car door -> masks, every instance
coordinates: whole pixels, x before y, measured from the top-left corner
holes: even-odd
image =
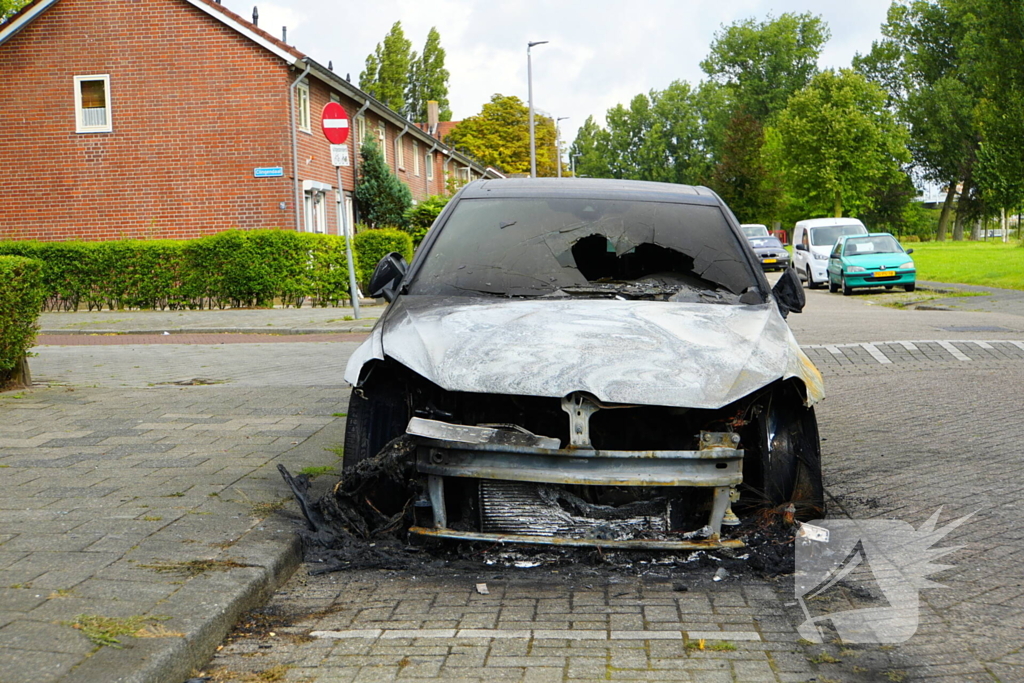
[[[840,240],[836,244],[831,252],[827,268],[829,282],[840,282],[842,273],[842,256],[844,241]]]

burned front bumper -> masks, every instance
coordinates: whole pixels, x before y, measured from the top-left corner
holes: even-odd
[[[421,510],[429,508],[430,523],[411,527],[412,533],[476,541],[546,544],[616,548],[679,550],[742,545],[740,541],[721,539],[722,525],[735,522],[730,505],[742,480],[743,450],[738,448],[740,436],[731,432],[700,432],[699,450],[599,450],[579,445],[561,448],[558,439],[535,435],[508,425],[474,427],[413,417],[406,432],[416,440],[416,471],[426,479],[426,496],[417,504]],[[712,490],[704,528],[688,531],[671,528],[671,501],[662,507],[640,503],[614,510],[606,506],[590,505],[559,487],[565,486],[702,488]],[[447,512],[451,504],[447,483],[460,480],[477,480],[479,495],[479,530],[450,528]]]

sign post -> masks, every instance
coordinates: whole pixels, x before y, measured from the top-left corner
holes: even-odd
[[[349,166],[348,148],[345,144],[349,134],[349,118],[343,107],[338,102],[329,102],[324,107],[321,118],[323,132],[331,145],[332,162],[337,171],[337,209],[339,233],[344,237],[346,245],[347,266],[349,274],[350,294],[355,319],[360,319],[359,296],[354,267],[353,249],[354,245],[354,236],[349,234],[345,209],[341,170],[342,166]]]

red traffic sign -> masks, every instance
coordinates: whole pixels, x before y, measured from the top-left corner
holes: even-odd
[[[349,120],[345,110],[339,103],[331,101],[327,103],[324,107],[322,114],[322,129],[328,141],[334,144],[343,144],[347,140],[349,133]]]

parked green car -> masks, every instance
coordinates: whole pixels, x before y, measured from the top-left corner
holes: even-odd
[[[914,262],[909,256],[914,249],[905,250],[890,233],[871,233],[866,235],[852,235],[840,237],[832,250],[827,268],[829,291],[833,293],[841,289],[844,295],[851,295],[853,288],[882,287],[889,289],[897,285],[901,286],[908,292],[914,291],[916,284],[916,270]]]

